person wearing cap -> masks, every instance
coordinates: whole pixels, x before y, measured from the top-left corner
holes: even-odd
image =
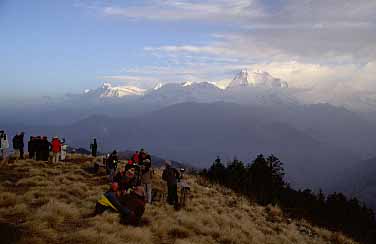
[[[51,150],[53,154],[52,161],[52,163],[58,163],[59,161],[60,154],[61,150],[61,146],[62,146],[60,141],[56,135],[52,140],[51,145]]]
[[[177,182],[180,176],[178,170],[172,167],[172,165],[171,161],[167,160],[166,159],[165,164],[166,168],[164,170],[162,175],[162,179],[167,182],[168,194],[167,201],[170,205],[174,205],[175,208],[178,208],[178,203],[177,186]]]
[[[141,183],[144,187],[144,188],[146,195],[146,200],[150,205],[152,201],[152,190],[151,186],[152,180],[152,176],[151,163],[149,159],[145,159],[143,162],[143,166],[141,166]]]
[[[145,197],[144,188],[141,186],[137,186],[128,194],[122,196],[120,200],[121,203],[124,208],[128,209],[128,210],[132,213],[127,215],[123,215],[121,219],[122,223],[136,226],[139,225],[143,214],[144,214],[145,208]]]

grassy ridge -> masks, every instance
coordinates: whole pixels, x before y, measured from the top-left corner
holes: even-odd
[[[81,156],[70,157],[69,162],[55,165],[27,160],[8,165],[4,164],[0,171],[0,233],[6,242],[16,238],[19,243],[178,243],[268,243],[272,244],[295,243],[356,243],[339,234],[313,227],[303,221],[296,221],[285,218],[279,208],[270,206],[265,208],[251,203],[239,197],[231,191],[217,186],[210,186],[199,178],[188,176],[186,180],[191,186],[191,197],[186,207],[177,212],[170,206],[161,201],[148,205],[140,227],[132,227],[119,224],[119,216],[115,213],[107,213],[93,217],[92,215],[96,201],[103,192],[108,189],[107,179],[104,174],[97,176],[89,173],[86,169],[92,166],[91,159]],[[153,187],[160,192],[164,192],[165,188],[160,176],[162,171],[156,170],[153,181]],[[12,230],[7,232],[7,228]]]

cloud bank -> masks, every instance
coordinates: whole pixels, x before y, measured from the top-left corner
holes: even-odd
[[[127,20],[168,24],[191,23],[193,29],[195,25],[203,26],[208,25],[207,42],[203,44],[192,41],[182,44],[170,44],[155,46],[145,46],[143,52],[153,58],[167,61],[163,65],[130,67],[126,67],[115,76],[145,76],[144,84],[162,81],[179,82],[186,80],[197,81],[213,81],[225,85],[240,68],[261,69],[290,82],[291,86],[310,90],[302,97],[314,101],[333,101],[332,92],[340,100],[347,99],[351,96],[366,96],[376,92],[375,77],[376,64],[376,2],[367,0],[353,1],[334,0],[330,1],[318,0],[290,0],[284,1],[238,0],[201,1],[193,0],[152,0],[132,2],[128,5],[114,4],[104,4],[96,10],[107,18],[123,18]]]

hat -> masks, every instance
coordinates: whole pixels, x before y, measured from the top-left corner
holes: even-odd
[[[133,191],[135,194],[141,197],[144,197],[145,196],[144,187],[140,186],[137,186]]]
[[[169,166],[173,165],[172,164],[171,161],[167,160],[165,160],[165,164]]]

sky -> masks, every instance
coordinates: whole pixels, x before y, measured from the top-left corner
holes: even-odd
[[[0,98],[6,99],[39,96],[51,96],[82,92],[86,88],[94,88],[107,81],[149,88],[159,82],[210,81],[225,86],[240,69],[262,70],[289,82],[290,87],[302,88],[311,91],[305,94],[315,99],[321,97],[330,97],[333,91],[342,96],[362,96],[366,94],[376,94],[376,1],[370,0],[222,0],[126,0],[122,1],[48,0],[0,0]]]

